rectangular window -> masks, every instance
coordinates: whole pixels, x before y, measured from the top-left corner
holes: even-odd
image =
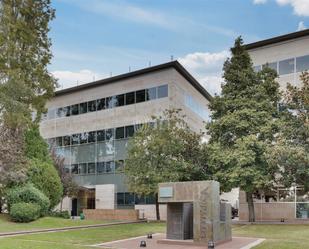
[[[107,97],[106,100],[106,108],[112,108],[116,107],[117,100],[116,96],[111,96],[113,97]]]
[[[97,102],[97,111],[101,110],[106,109],[106,102],[105,98],[101,98],[103,99],[98,99]]]
[[[66,146],[72,145],[71,144],[71,136],[64,136],[63,139],[63,145]]]
[[[83,102],[85,103],[80,103],[79,106],[79,114],[87,113],[87,102]]]
[[[114,139],[114,129],[108,129],[106,130],[105,131],[105,136],[106,140],[110,140]]]
[[[74,104],[76,105],[72,105],[71,108],[71,115],[78,115],[79,113],[79,104]]]
[[[124,193],[117,193],[117,205],[124,205]]]
[[[147,89],[146,90],[146,100],[153,100],[157,98],[157,88],[155,87]]]
[[[116,139],[123,139],[124,137],[124,132],[125,134],[124,129],[124,127],[119,127],[117,128],[116,129],[116,134],[115,135]]]
[[[126,137],[128,138],[129,137],[133,137],[134,133],[134,125],[130,125],[132,126],[127,126],[125,127],[126,131]]]
[[[88,133],[88,143],[92,143],[96,142],[96,131],[92,131]]]
[[[162,85],[164,86],[159,86],[158,89],[158,98],[163,98],[168,96],[168,85]]]
[[[73,164],[71,168],[72,175],[73,174],[78,174],[78,164]]]
[[[135,203],[134,193],[125,193],[125,205],[134,205]]]
[[[136,91],[136,103],[144,102],[145,100],[145,90],[138,90],[140,91]]]
[[[95,163],[88,163],[88,174],[95,174]]]
[[[294,73],[294,58],[285,60],[279,62],[279,75],[290,74],[290,73]]]
[[[302,72],[308,70],[309,70],[309,55],[307,55],[305,56],[297,57],[296,60],[296,71],[298,72]]]
[[[87,163],[82,163],[80,164],[79,165],[79,174],[82,174],[83,175],[87,173]]]
[[[95,100],[93,101],[89,101],[87,104],[88,108],[88,112],[92,112],[96,111],[96,101]]]
[[[135,102],[135,92],[129,92],[131,93],[126,93],[125,96],[125,105],[127,105],[134,104]]]
[[[105,130],[99,130],[101,131],[97,131],[97,140],[98,142],[105,141]]]
[[[115,169],[115,163],[112,161],[108,161],[110,162],[106,162],[105,165],[106,173],[114,173]]]
[[[276,71],[277,73],[277,62],[271,62],[273,63],[268,63],[263,65],[263,68],[267,66],[272,69]]]
[[[74,145],[79,144],[80,140],[80,134],[73,134],[71,137],[71,144]]]
[[[98,174],[102,174],[105,173],[105,163],[103,162],[97,162],[97,172]]]
[[[84,144],[88,142],[88,133],[86,132],[82,133],[80,135],[80,144]]]
[[[119,94],[121,95],[117,95],[116,98],[116,106],[124,106],[125,102],[125,95],[123,94]]]
[[[63,117],[65,117],[67,113],[67,112],[66,108],[68,107],[60,107],[62,108],[58,108],[56,112],[56,116],[60,118]]]
[[[117,160],[119,161],[115,161],[115,172],[118,173],[123,172],[124,168],[124,161],[122,160]]]
[[[56,146],[63,146],[63,137],[57,137],[56,140]]]
[[[64,107],[65,116],[67,116],[67,117],[71,115],[71,106],[66,106],[68,107]]]

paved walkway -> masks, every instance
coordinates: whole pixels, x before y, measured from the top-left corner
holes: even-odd
[[[140,248],[140,241],[145,240],[147,244],[147,249],[197,249],[206,248],[205,246],[179,245],[161,244],[157,244],[157,240],[166,238],[164,234],[155,234],[152,239],[148,239],[144,236],[128,239],[99,244],[92,246],[102,248],[125,249],[135,249]],[[233,237],[232,241],[221,244],[215,247],[215,249],[249,249],[263,242],[264,239],[253,238],[241,237]]]
[[[8,237],[24,235],[31,234],[45,233],[63,231],[75,230],[91,228],[105,227],[118,225],[129,224],[139,223],[143,223],[147,222],[143,220],[141,221],[135,221],[117,222],[107,223],[90,225],[72,226],[68,227],[56,228],[38,229],[21,231],[8,232],[4,232],[0,233],[0,238],[3,237]]]

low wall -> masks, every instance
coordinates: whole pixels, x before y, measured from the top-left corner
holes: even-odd
[[[83,212],[84,214],[86,219],[95,220],[123,220],[134,221],[139,219],[139,212],[138,210],[128,209],[84,209]]]
[[[287,202],[267,202],[257,203],[258,202],[254,203],[256,221],[279,221],[283,218],[287,221],[294,221],[296,220],[295,215],[295,203]],[[248,221],[248,205],[247,203],[243,203],[239,205],[239,220],[242,221]]]
[[[139,216],[141,219],[144,218],[150,220],[156,220],[156,210],[155,205],[151,204],[146,204],[148,205],[135,205],[135,210],[139,210]],[[166,204],[160,204],[159,207],[160,214],[160,218],[162,221],[166,221],[167,211],[167,209]]]

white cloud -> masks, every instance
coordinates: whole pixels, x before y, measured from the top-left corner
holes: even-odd
[[[59,89],[61,89],[75,86],[101,79],[106,77],[106,75],[97,73],[87,69],[86,69],[75,72],[69,71],[62,71],[60,70],[51,72],[56,79],[58,79],[59,87]]]
[[[207,53],[198,52],[189,54],[181,58],[179,58],[179,62],[191,73],[195,76],[202,85],[212,94],[221,94],[221,83],[223,82],[222,77],[222,70],[223,64],[229,55],[228,51],[225,50],[217,53],[211,53],[205,52]]]
[[[304,23],[303,21],[300,21],[298,25],[297,31],[305,30],[307,28]]]
[[[254,0],[253,3],[256,4],[264,4],[268,1],[266,0]]]
[[[301,16],[309,16],[309,0],[276,0],[277,3],[282,6],[285,5],[291,5],[293,8],[295,14]]]

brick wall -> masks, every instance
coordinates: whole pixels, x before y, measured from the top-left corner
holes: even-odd
[[[85,216],[86,219],[93,220],[119,220],[134,221],[139,219],[139,212],[138,210],[128,209],[84,209],[83,212]]]

